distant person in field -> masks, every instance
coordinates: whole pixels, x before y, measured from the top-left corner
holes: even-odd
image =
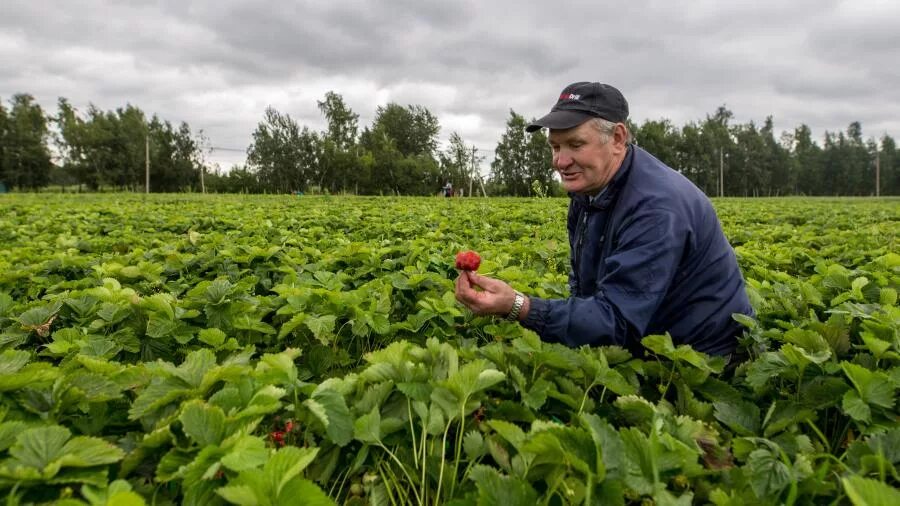
[[[566,86],[549,113],[526,128],[529,133],[548,127],[553,166],[570,196],[567,225],[570,248],[569,299],[547,299],[525,296],[502,281],[464,271],[456,281],[456,299],[477,314],[502,316],[519,321],[523,326],[536,332],[546,342],[562,343],[574,347],[585,345],[620,345],[640,354],[642,336],[669,332],[676,344],[687,344],[704,353],[727,356],[734,352],[742,328],[731,316],[736,313],[753,315],[733,249],[728,243],[710,201],[691,181],[632,143],[626,120],[630,109],[621,92],[608,84],[580,82]]]
[[[444,186],[442,189],[442,193],[444,197],[452,197],[453,195],[453,189],[452,184],[448,181]]]

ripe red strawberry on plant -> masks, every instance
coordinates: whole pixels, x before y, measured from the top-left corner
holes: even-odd
[[[465,251],[457,253],[456,258],[456,264],[455,262],[456,269],[467,271],[476,271],[480,265],[481,259],[479,255],[474,251]]]

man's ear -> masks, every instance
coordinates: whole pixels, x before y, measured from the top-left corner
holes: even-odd
[[[613,134],[613,140],[615,145],[620,145],[624,146],[628,140],[628,134],[626,125],[623,123],[616,123]]]

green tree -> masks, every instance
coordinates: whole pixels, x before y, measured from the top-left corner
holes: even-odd
[[[316,172],[321,154],[317,135],[306,127],[301,130],[298,124],[288,115],[280,113],[270,106],[265,112],[264,120],[260,122],[252,135],[254,141],[249,148],[247,162],[249,170],[256,174],[263,189],[270,192],[283,193],[306,189],[310,182],[322,177]]]
[[[881,195],[900,195],[900,153],[898,153],[895,140],[890,136],[885,134],[882,138],[879,154],[880,178]]]
[[[541,131],[529,134],[525,131],[527,124],[524,117],[510,110],[510,116],[507,122],[505,131],[495,150],[495,158],[491,165],[491,182],[501,194],[517,196],[532,196],[536,185],[551,193],[556,193],[558,187],[553,178],[552,157],[545,134]]]
[[[807,125],[802,124],[794,130],[792,154],[796,164],[798,173],[796,191],[808,195],[820,195],[824,193],[823,176],[823,151],[812,138],[811,131]]]
[[[9,150],[7,146],[10,141],[8,139],[8,131],[9,125],[8,114],[3,105],[2,100],[0,100],[0,185],[5,189],[7,177],[6,172],[7,154]]]
[[[477,177],[473,170],[473,149],[466,146],[462,138],[457,132],[453,132],[450,137],[448,148],[439,154],[440,166],[440,172],[439,179],[430,182],[432,187],[437,191],[436,189],[442,187],[443,183],[450,182],[454,188],[468,187],[470,182]]]
[[[47,117],[31,95],[25,94],[16,94],[11,98],[9,112],[0,112],[0,144],[3,148],[0,152],[0,181],[4,181],[8,187],[23,189],[36,189],[48,184],[52,165],[51,154],[48,146],[49,130]]]
[[[635,139],[635,143],[653,155],[667,165],[674,168],[678,168],[678,149],[680,142],[678,129],[667,119],[653,120],[646,120],[640,127],[636,127],[633,131],[633,135]]]
[[[321,155],[318,165],[318,181],[320,187],[327,187],[334,191],[340,189],[345,191],[351,188],[358,193],[360,180],[357,143],[358,121],[358,114],[354,113],[344,102],[340,95],[330,91],[326,95],[324,100],[318,102],[319,109],[325,115],[327,123],[327,129],[321,136]],[[307,137],[306,142],[312,140]]]
[[[361,164],[368,175],[365,184],[360,184],[361,192],[372,194],[431,194],[434,189],[434,182],[440,179],[440,165],[436,159],[437,151],[437,138],[440,128],[437,118],[426,108],[416,105],[402,106],[391,103],[384,106],[378,106],[371,128],[365,128],[360,136],[360,145],[363,151],[364,162]]]

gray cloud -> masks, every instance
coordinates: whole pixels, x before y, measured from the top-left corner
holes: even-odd
[[[361,127],[370,123],[377,106],[388,102],[423,104],[441,119],[443,139],[455,130],[489,155],[502,133],[511,109],[529,118],[544,114],[563,85],[576,80],[600,80],[617,85],[628,96],[634,121],[667,117],[677,125],[703,118],[725,103],[735,114],[735,121],[761,121],[772,114],[777,130],[791,130],[805,122],[819,138],[827,131],[843,130],[852,121],[861,121],[866,136],[900,135],[900,68],[896,64],[900,3],[875,0],[774,2],[635,1],[614,10],[598,1],[577,1],[548,3],[405,0],[258,3],[235,1],[165,1],[136,6],[130,2],[7,0],[0,7],[0,99],[21,91],[31,93],[51,112],[61,95],[83,110],[91,103],[107,110],[130,103],[175,123],[182,121],[203,130],[214,146],[244,149],[268,105],[317,130],[325,125],[315,103],[330,89],[340,94],[360,116]],[[224,164],[243,161],[240,152],[216,151],[211,158]]]

